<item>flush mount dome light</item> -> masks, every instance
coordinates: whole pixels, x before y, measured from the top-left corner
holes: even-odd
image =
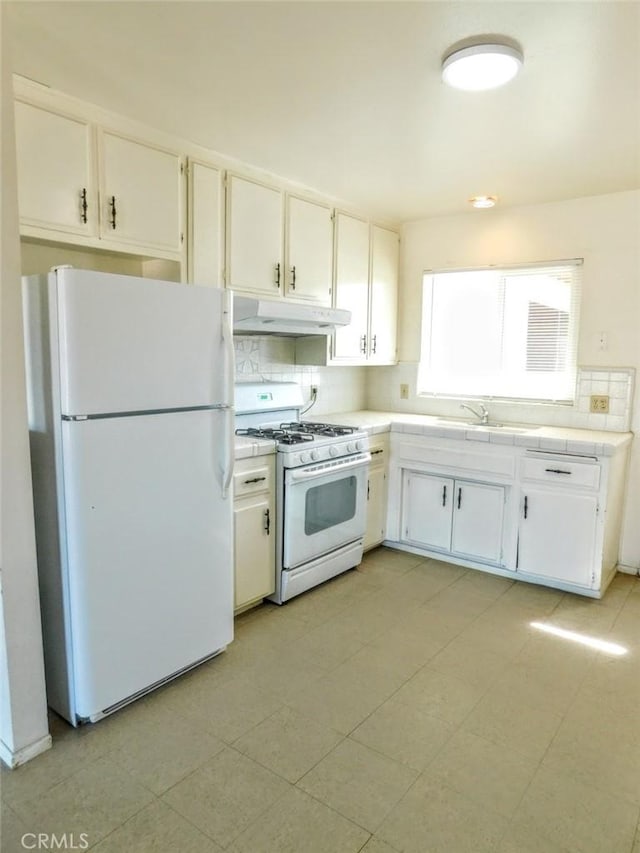
[[[498,87],[503,85],[515,77],[523,63],[523,54],[517,47],[504,44],[483,42],[460,47],[449,52],[442,64],[442,80],[454,88],[470,91],[480,91]]]

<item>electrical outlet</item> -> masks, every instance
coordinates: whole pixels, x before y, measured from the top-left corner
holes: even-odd
[[[609,396],[605,395],[590,395],[590,411],[593,413],[607,414],[609,411]]]
[[[400,384],[400,398],[403,399],[408,399],[409,397],[409,385],[407,384]]]

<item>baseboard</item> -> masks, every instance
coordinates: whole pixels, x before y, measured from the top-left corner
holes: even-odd
[[[619,563],[616,567],[617,571],[621,573],[632,575],[640,577],[640,568]]]
[[[8,768],[13,769],[25,763],[51,748],[52,744],[52,739],[49,733],[33,743],[16,751],[12,750],[0,739],[0,759]]]

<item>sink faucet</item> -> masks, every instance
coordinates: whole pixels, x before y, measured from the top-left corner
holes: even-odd
[[[477,423],[480,425],[488,425],[489,421],[489,413],[487,409],[483,403],[479,403],[480,411],[475,411],[477,410],[467,404],[461,404],[460,408],[469,410],[478,420]]]

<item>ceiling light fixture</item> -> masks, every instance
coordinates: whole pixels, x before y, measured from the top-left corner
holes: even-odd
[[[467,39],[454,45],[445,56],[442,66],[442,80],[454,88],[470,91],[481,91],[502,86],[515,77],[522,65],[524,60],[522,52],[516,44],[503,44],[496,42],[480,41]]]
[[[490,196],[483,195],[471,197],[469,200],[473,207],[479,209],[486,209],[491,208],[496,205],[497,200],[497,196]]]

